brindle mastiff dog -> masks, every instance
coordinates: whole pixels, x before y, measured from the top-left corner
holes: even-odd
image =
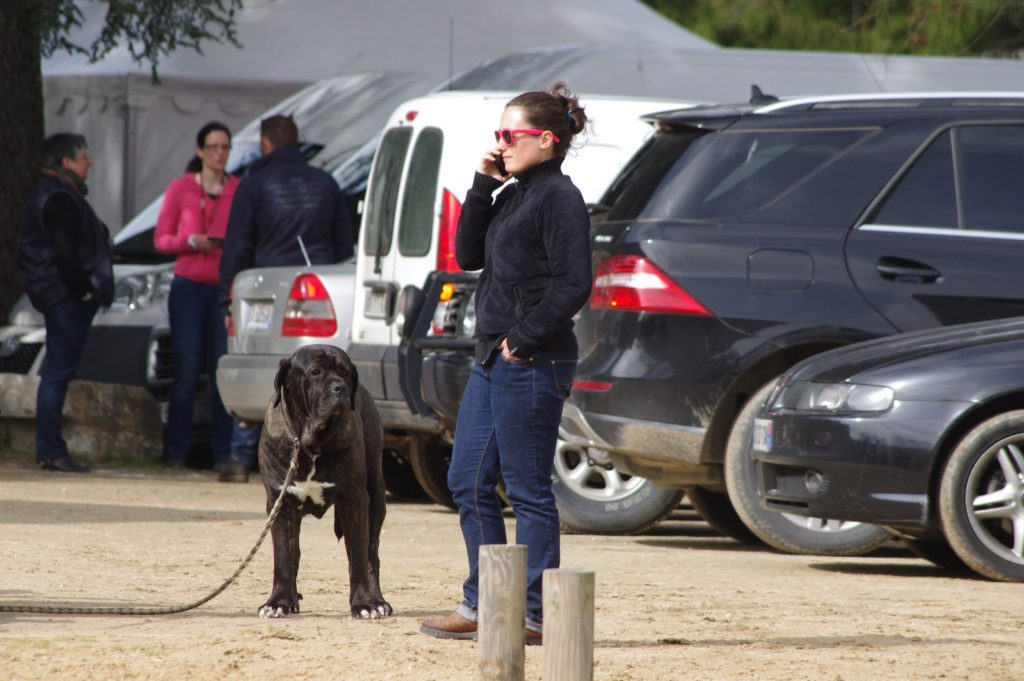
[[[275,380],[275,394],[268,407],[259,448],[259,464],[266,492],[268,514],[279,495],[294,451],[294,438],[299,438],[301,445],[298,467],[271,531],[274,553],[273,591],[257,613],[262,618],[275,618],[298,612],[300,596],[296,584],[300,557],[299,536],[302,517],[310,513],[320,519],[333,504],[334,508],[334,531],[339,540],[344,537],[349,566],[351,614],[356,618],[381,618],[392,614],[392,608],[383,598],[379,583],[379,538],[385,515],[385,489],[382,468],[382,425],[371,394],[358,384],[357,371],[346,353],[332,345],[309,345],[294,352],[291,357],[282,359]]]

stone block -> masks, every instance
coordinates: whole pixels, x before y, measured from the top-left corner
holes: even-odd
[[[62,431],[72,457],[86,462],[126,461],[130,462],[155,461],[161,458],[163,426],[158,403],[151,393],[143,387],[75,380],[70,384],[62,418]],[[19,374],[0,374],[0,456],[34,461],[35,401],[39,377]]]

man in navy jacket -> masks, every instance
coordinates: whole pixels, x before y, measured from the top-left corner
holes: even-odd
[[[262,157],[237,188],[232,205],[220,265],[221,303],[229,317],[231,289],[235,276],[242,270],[259,267],[305,265],[307,254],[311,264],[328,264],[340,262],[353,254],[354,233],[345,196],[331,175],[321,169],[309,165],[298,149],[298,129],[290,116],[274,115],[261,121],[260,142]],[[253,465],[261,428],[257,426],[243,428],[236,422],[230,459],[218,478],[226,482],[245,482]]]

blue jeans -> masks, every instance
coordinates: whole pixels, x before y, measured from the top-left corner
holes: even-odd
[[[478,553],[481,544],[503,544],[507,542],[500,500],[495,490],[499,472],[516,519],[516,543],[527,546],[527,625],[538,630],[542,622],[542,571],[560,566],[559,518],[550,480],[563,404],[568,396],[576,370],[576,355],[538,355],[528,362],[508,362],[498,355],[491,364],[474,366],[461,401],[448,480],[458,511],[469,562],[469,575],[463,585],[464,601],[458,611],[474,613],[478,605]]]
[[[43,312],[46,330],[45,355],[41,366],[36,405],[36,462],[61,459],[69,456],[66,443],[61,434],[61,417],[69,383],[75,377],[84,349],[93,318],[98,310],[98,304],[94,301],[66,300]]]
[[[202,284],[176,275],[171,284],[168,305],[174,361],[174,378],[170,394],[168,420],[165,440],[168,463],[184,463],[191,441],[195,397],[203,369],[208,372],[210,391],[211,415],[211,447],[215,466],[228,461],[232,426],[232,420],[224,408],[215,380],[216,361],[227,351],[227,339],[223,313],[218,303],[218,286],[214,284]]]
[[[230,443],[230,459],[244,466],[249,470],[252,470],[257,459],[258,447],[263,427],[263,423],[254,423],[248,428],[241,427],[240,421],[235,420]]]

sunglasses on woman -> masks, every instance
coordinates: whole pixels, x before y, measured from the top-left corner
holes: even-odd
[[[537,136],[549,131],[539,129],[502,129],[494,131],[495,142],[503,142],[507,145],[512,146],[515,142],[516,136],[521,135],[526,135]],[[559,138],[552,132],[552,138],[557,145]]]

